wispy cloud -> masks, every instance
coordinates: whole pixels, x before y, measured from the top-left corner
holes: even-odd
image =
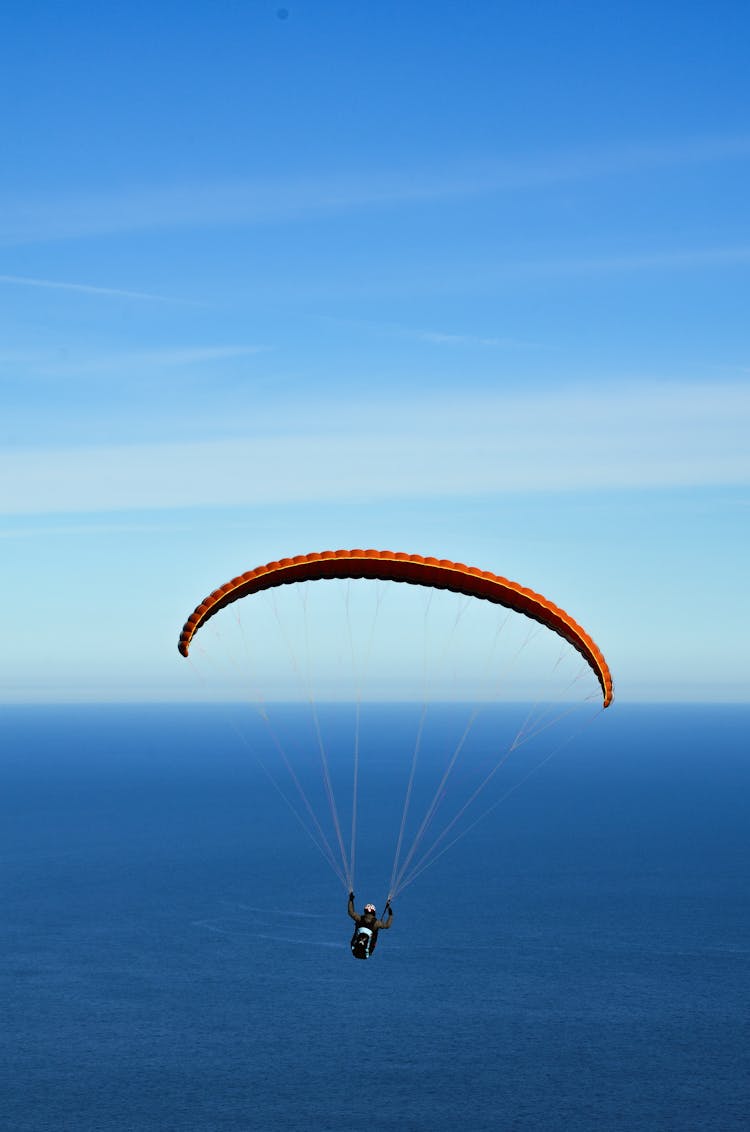
[[[419,340],[436,345],[482,347],[528,346],[533,344],[510,338],[441,332],[424,330],[411,332],[411,335]]]
[[[268,347],[260,345],[242,345],[231,345],[160,349],[135,353],[123,356],[127,363],[136,362],[147,365],[174,366],[191,365],[253,355],[267,351]],[[114,364],[122,364],[123,358],[113,359]]]
[[[441,273],[431,270],[410,273],[405,269],[388,281],[388,295],[446,295],[485,292],[494,287],[543,280],[591,278],[641,273],[700,271],[715,268],[743,268],[750,263],[750,243],[729,246],[685,248],[584,257],[571,256],[549,259],[505,260],[487,266],[486,262],[476,263],[452,264],[450,272]],[[346,295],[361,298],[383,290],[382,282],[377,287],[366,281],[347,281]],[[427,341],[451,341],[452,335],[427,331],[403,331],[411,336],[417,335]],[[498,338],[498,343],[528,346],[534,344]]]
[[[77,355],[68,350],[20,350],[0,352],[0,370],[7,366],[12,369],[23,368],[24,376],[53,377],[75,377],[88,378],[102,374],[123,373],[134,379],[140,376],[151,378],[156,371],[206,365],[215,362],[226,362],[267,352],[271,348],[263,345],[233,344],[223,345],[183,347],[168,347],[139,351],[125,351],[96,355]]]
[[[39,367],[39,372],[51,376],[83,376],[100,373],[127,372],[132,375],[151,373],[155,370],[192,366],[247,357],[266,352],[270,347],[259,345],[236,345],[181,347],[171,347],[142,351],[128,351],[61,362],[51,362]]]
[[[382,293],[386,288],[389,296],[441,296],[485,293],[497,287],[578,278],[582,279],[642,273],[648,274],[734,268],[744,269],[750,262],[750,243],[726,246],[682,248],[584,257],[568,256],[551,259],[498,260],[488,266],[486,262],[451,262],[451,271],[439,272],[432,267],[411,271],[407,268],[396,272],[384,283],[382,279],[374,283],[367,279],[346,279],[346,297],[362,299]],[[400,332],[406,336],[420,336],[426,341],[451,341],[452,335],[405,329]],[[498,337],[497,344],[528,347],[539,344]],[[294,290],[296,300],[313,292],[301,287]],[[384,327],[387,333],[396,333],[396,329]],[[474,342],[482,341],[481,335]]]
[[[596,151],[581,151],[468,162],[441,169],[397,171],[369,170],[321,177],[297,172],[283,179],[130,188],[98,195],[0,199],[0,243],[7,245],[60,239],[96,236],[138,230],[199,226],[224,226],[286,221],[353,210],[462,198],[693,165],[750,158],[750,134],[733,137],[698,138],[658,145],[624,145]]]
[[[63,281],[59,281],[12,275],[2,274],[0,278],[0,284],[28,287],[52,289],[109,297],[125,298],[161,302],[180,302],[165,296],[153,293],[106,287]]]
[[[0,505],[5,514],[80,512],[207,506],[241,506],[295,502],[472,496],[512,492],[750,484],[750,389],[737,385],[701,387],[638,387],[510,397],[476,396],[398,406],[396,417],[392,401],[315,407],[305,432],[291,427],[287,434],[218,441],[5,452],[0,457]]]
[[[510,262],[498,270],[498,275],[517,277],[523,275],[560,276],[600,274],[646,270],[668,270],[745,264],[750,262],[750,244],[731,246],[672,250],[626,255],[614,255],[598,257],[573,257],[557,259]]]
[[[118,534],[116,535],[153,534],[158,528],[152,523],[116,520],[103,522],[94,520],[83,523],[60,522],[24,524],[23,526],[10,526],[0,529],[0,540],[17,540],[53,537],[69,537],[78,540],[83,537],[99,538],[103,535]]]
[[[324,316],[321,321],[337,326],[355,327],[378,335],[420,341],[435,345],[500,348],[539,348],[539,343],[503,335],[491,335],[420,328],[389,321],[365,319],[344,318],[339,316]]]

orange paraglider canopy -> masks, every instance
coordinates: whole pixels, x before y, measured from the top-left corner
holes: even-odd
[[[449,560],[374,549],[353,549],[321,552],[287,558],[260,566],[234,578],[211,593],[188,618],[180,635],[178,647],[180,653],[187,658],[192,640],[199,628],[215,614],[232,602],[261,591],[287,584],[312,580],[365,578],[406,583],[446,590],[489,601],[525,615],[557,633],[580,653],[594,672],[601,687],[604,708],[613,701],[613,683],[605,658],[590,636],[564,611],[539,594],[501,576]]]

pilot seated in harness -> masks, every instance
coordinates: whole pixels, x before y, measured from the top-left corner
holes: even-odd
[[[375,949],[379,930],[390,928],[393,916],[393,911],[388,901],[384,909],[388,917],[384,920],[378,919],[375,906],[370,903],[366,904],[362,916],[356,912],[354,906],[354,892],[349,892],[348,914],[355,922],[355,928],[350,945],[353,956],[358,959],[368,959]]]

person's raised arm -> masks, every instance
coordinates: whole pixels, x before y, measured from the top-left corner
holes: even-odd
[[[385,911],[387,914],[387,919],[383,921],[379,920],[375,924],[378,929],[386,929],[390,928],[393,917],[393,911],[390,903],[386,903]]]
[[[347,911],[348,914],[353,920],[358,921],[360,917],[357,914],[354,907],[354,895],[353,891],[350,891],[349,895]]]

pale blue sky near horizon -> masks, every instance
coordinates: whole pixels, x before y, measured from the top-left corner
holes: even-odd
[[[577,5],[259,3],[133,5],[121,10],[34,2],[6,13],[0,49],[0,98],[5,109],[0,162],[0,573],[5,595],[0,701],[184,699],[192,693],[175,646],[182,621],[207,591],[260,562],[329,547],[372,546],[454,558],[511,577],[560,603],[589,630],[611,663],[618,700],[750,700],[750,334],[750,75],[746,63],[750,10],[745,3]]]

